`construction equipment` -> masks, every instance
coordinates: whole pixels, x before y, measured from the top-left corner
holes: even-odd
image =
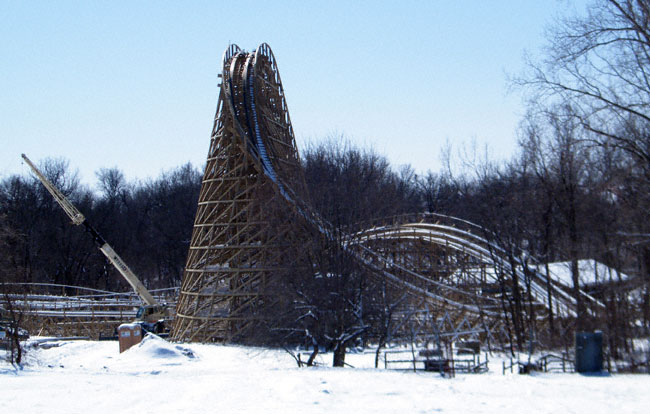
[[[90,224],[85,217],[59,190],[54,184],[48,180],[26,155],[22,154],[24,160],[44,186],[57,202],[75,225],[83,225],[85,229],[91,236],[99,249],[130,285],[145,304],[138,309],[135,322],[141,325],[143,329],[149,332],[162,333],[167,329],[166,324],[172,317],[172,310],[165,304],[160,304],[146,288],[135,274],[122,259],[94,228]]]

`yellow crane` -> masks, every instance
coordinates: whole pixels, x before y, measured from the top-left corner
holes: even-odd
[[[25,154],[21,156],[40,181],[61,207],[75,225],[83,225],[85,229],[92,237],[95,243],[99,249],[130,285],[144,303],[138,310],[135,322],[139,323],[147,331],[158,333],[162,333],[165,329],[165,322],[171,318],[172,313],[168,306],[158,303],[150,292],[146,288],[135,274],[124,261],[93,227],[88,222],[85,217],[61,192],[52,182],[50,182]]]

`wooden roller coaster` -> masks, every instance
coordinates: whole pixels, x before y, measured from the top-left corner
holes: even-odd
[[[273,53],[267,43],[249,53],[231,44],[223,54],[219,99],[182,284],[177,294],[156,297],[159,302],[177,303],[171,335],[177,341],[223,342],[244,340],[260,321],[264,321],[282,293],[273,289],[279,276],[291,271],[311,274],[313,268],[300,263],[299,257],[316,235],[334,244],[377,279],[410,298],[394,311],[395,318],[410,317],[409,324],[419,324],[418,335],[425,338],[433,332],[440,336],[444,328],[453,339],[465,334],[499,336],[504,343],[512,340],[512,335],[504,330],[514,295],[521,290],[529,319],[541,330],[552,315],[570,322],[576,315],[575,292],[551,279],[530,262],[500,247],[488,230],[461,219],[430,213],[386,218],[341,232],[321,217],[309,204],[307,190],[281,80]],[[134,296],[86,290],[70,297],[70,286],[64,295],[56,294],[57,286],[21,287],[13,298],[25,312],[25,324],[33,334],[66,336],[79,335],[94,337],[111,334],[119,323],[132,318],[139,301]],[[603,305],[583,292],[585,302],[597,307]]]
[[[231,44],[223,55],[219,98],[188,256],[177,305],[172,337],[177,340],[209,342],[235,340],[256,320],[269,300],[262,292],[287,265],[286,239],[296,236],[295,216],[325,237],[329,237],[333,228],[308,206],[305,183],[282,84],[273,53],[266,43],[251,52],[244,51]],[[368,225],[364,230],[349,233],[340,242],[341,246],[375,274],[412,295],[415,304],[443,309],[457,321],[467,320],[471,326],[487,318],[492,326],[504,316],[504,278],[526,281],[529,288],[528,304],[538,309],[536,318],[545,319],[545,310],[552,309],[556,315],[569,318],[576,314],[575,300],[569,293],[518,259],[510,257],[488,237],[483,229],[465,221],[429,213],[416,216],[406,216]],[[277,220],[277,212],[285,212],[286,220]]]

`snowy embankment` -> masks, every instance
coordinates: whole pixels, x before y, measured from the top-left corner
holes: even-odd
[[[650,375],[616,375],[608,377],[587,377],[574,374],[548,374],[529,376],[510,374],[502,375],[500,361],[490,362],[491,373],[479,375],[458,375],[452,379],[445,379],[434,373],[389,371],[372,368],[374,354],[350,354],[347,359],[355,368],[298,368],[290,355],[283,351],[221,345],[175,345],[156,338],[148,339],[120,355],[117,342],[63,341],[46,344],[56,346],[30,349],[24,369],[18,372],[5,362],[0,362],[0,413],[197,413],[201,412],[250,413],[427,413],[436,412],[459,413],[511,413],[520,412],[551,413],[566,412],[595,414],[616,412],[635,413],[650,413]]]

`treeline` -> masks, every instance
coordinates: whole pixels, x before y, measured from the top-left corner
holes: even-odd
[[[200,185],[201,173],[188,163],[164,173],[154,180],[129,183],[118,169],[101,169],[97,174],[99,192],[95,192],[81,184],[77,174],[70,169],[68,161],[48,159],[40,163],[39,168],[72,202],[150,288],[170,287],[179,285],[188,248]],[[7,228],[12,229],[7,236],[11,259],[10,268],[3,269],[7,280],[31,283],[48,283],[104,289],[111,291],[126,291],[129,287],[93,244],[92,237],[84,232],[83,226],[74,226],[42,184],[33,176],[14,175],[0,180],[0,216]]]
[[[95,191],[82,183],[66,159],[45,159],[38,163],[39,168],[87,218],[150,289],[179,286],[190,240],[202,174],[196,167],[186,164],[163,173],[159,177],[142,182],[128,182],[118,168],[98,170]],[[112,290],[129,290],[128,286],[106,261],[82,226],[74,226],[60,207],[34,175],[16,175],[0,178],[0,219],[5,230],[3,234],[5,257],[11,259],[6,267],[6,280],[33,283],[50,283]],[[315,209],[337,226],[350,226],[376,218],[408,212],[423,211],[423,182],[408,166],[394,172],[386,158],[373,152],[357,148],[342,140],[331,139],[322,144],[308,148],[302,155],[306,180]]]

